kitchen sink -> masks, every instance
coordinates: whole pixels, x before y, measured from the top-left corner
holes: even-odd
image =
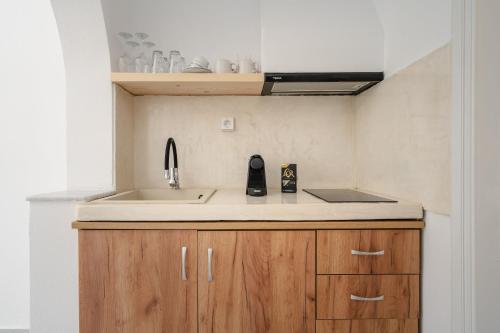
[[[115,195],[94,201],[93,203],[112,204],[131,204],[131,203],[135,204],[139,203],[144,204],[200,204],[204,203],[215,193],[216,189],[194,189],[190,188],[188,189],[140,189],[119,193]]]

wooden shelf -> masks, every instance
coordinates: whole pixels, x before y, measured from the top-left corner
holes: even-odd
[[[261,94],[264,78],[263,74],[222,74],[208,73],[204,74],[186,73],[111,73],[112,82],[120,86],[133,95],[187,95],[197,96],[218,95],[236,95],[257,96]]]

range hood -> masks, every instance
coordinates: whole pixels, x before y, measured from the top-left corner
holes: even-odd
[[[265,81],[263,86],[262,95],[288,96],[299,95],[357,95],[368,89],[383,80],[384,76],[383,72],[327,72],[323,73],[265,73]]]

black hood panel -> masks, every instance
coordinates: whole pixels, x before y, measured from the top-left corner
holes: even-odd
[[[357,95],[378,83],[384,79],[384,72],[330,72],[328,73],[265,73],[265,81],[261,95],[353,95]]]

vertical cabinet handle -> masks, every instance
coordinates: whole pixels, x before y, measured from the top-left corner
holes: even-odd
[[[208,248],[208,281],[211,282],[213,281],[212,268],[212,262],[213,250],[212,248]]]
[[[185,281],[187,280],[186,265],[187,248],[186,246],[182,246],[181,251],[181,280]]]
[[[353,255],[364,256],[382,256],[386,253],[385,252],[384,250],[375,252],[371,252],[355,250],[351,250],[351,254]]]

